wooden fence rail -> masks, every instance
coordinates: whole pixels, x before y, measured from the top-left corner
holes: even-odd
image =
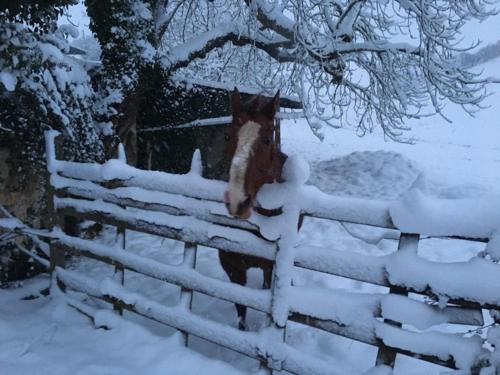
[[[500,281],[500,266],[484,260],[446,264],[421,260],[417,254],[419,234],[401,233],[397,252],[386,256],[369,256],[335,249],[335,244],[325,248],[304,245],[292,248],[289,243],[291,232],[290,220],[297,220],[300,213],[314,217],[397,230],[390,216],[388,203],[328,196],[293,182],[293,190],[302,193],[301,207],[294,212],[270,218],[253,215],[250,221],[236,220],[228,216],[221,201],[225,184],[218,181],[204,180],[197,172],[180,175],[138,170],[115,160],[99,165],[56,160],[52,135],[48,136],[48,157],[54,196],[54,217],[69,216],[114,226],[118,228],[152,234],[185,242],[184,261],[180,266],[167,265],[121,250],[76,237],[55,229],[52,233],[52,267],[61,285],[109,302],[119,309],[129,310],[180,330],[186,343],[188,335],[194,335],[260,360],[265,366],[278,371],[283,369],[298,374],[336,374],[335,364],[302,353],[287,344],[285,332],[287,319],[378,347],[377,364],[393,366],[398,353],[451,368],[470,370],[477,374],[484,363],[483,341],[475,337],[460,337],[455,334],[425,330],[436,324],[461,324],[480,327],[484,325],[482,309],[500,309],[500,298],[496,297]],[[126,290],[126,286],[107,280],[99,284],[64,268],[64,253],[75,253],[113,265],[119,270],[128,270],[180,286],[182,291],[179,306],[168,308]],[[198,245],[261,257],[276,262],[271,290],[257,290],[204,276],[195,269]],[[260,332],[245,332],[195,315],[191,311],[193,291],[243,305],[268,314],[271,318],[270,326]],[[364,294],[342,291],[300,288],[291,285],[290,269],[292,265],[389,288],[389,294]],[[476,289],[465,282],[460,290],[435,282],[432,273],[441,268],[453,271],[454,267],[466,277],[474,275],[483,283],[484,294],[477,296]],[[416,293],[436,300],[445,298],[448,302],[440,308],[407,295]],[[406,278],[400,271],[400,266],[411,265],[413,278]],[[352,319],[351,311],[358,311],[363,320]],[[478,266],[483,272],[483,277],[477,275]],[[407,344],[419,340],[419,346]],[[422,327],[422,321],[432,322]]]

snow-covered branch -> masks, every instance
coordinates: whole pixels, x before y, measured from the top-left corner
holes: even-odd
[[[270,41],[260,37],[251,37],[238,23],[231,23],[222,25],[197,36],[187,41],[184,44],[171,48],[168,53],[163,59],[164,66],[170,71],[175,71],[186,66],[196,59],[204,57],[214,49],[223,47],[226,43],[231,42],[236,46],[253,45],[262,50],[278,62],[282,63],[287,62],[292,62],[295,60],[294,56],[282,51],[277,47],[282,43]]]
[[[240,7],[235,11],[240,27],[237,38],[226,32],[225,39],[211,44],[190,56],[194,59],[209,56],[211,48],[218,48],[230,39],[234,45],[265,52],[260,60],[256,52],[256,61],[262,61],[271,56],[269,65],[274,67],[281,77],[279,85],[300,96],[311,124],[316,121],[338,126],[345,122],[356,122],[361,133],[369,131],[378,123],[390,138],[399,139],[406,129],[404,123],[407,118],[418,118],[437,113],[444,115],[442,111],[443,102],[448,100],[460,105],[468,112],[476,111],[485,95],[486,80],[456,64],[460,53],[472,46],[462,46],[457,33],[468,19],[481,19],[494,13],[490,2],[482,0],[467,0],[443,3],[434,0],[416,1],[401,0],[383,3],[367,0],[327,1],[306,3],[294,1],[282,2],[267,0],[246,0],[247,9]],[[228,47],[232,60],[236,54],[244,67],[243,56]],[[269,41],[277,38],[281,40],[273,45]],[[256,80],[262,80],[256,68]],[[189,64],[187,60],[181,66]]]
[[[271,4],[266,0],[244,0],[251,8],[254,7],[257,13],[257,19],[261,22],[264,27],[272,30],[281,35],[292,43],[295,42],[295,22],[287,17],[283,15],[283,9],[280,9],[277,4]]]

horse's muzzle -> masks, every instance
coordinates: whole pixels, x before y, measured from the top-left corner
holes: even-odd
[[[224,202],[229,214],[238,219],[247,219],[251,217],[252,211],[253,201],[251,197],[247,196],[244,201],[239,202],[235,202],[231,203],[228,190],[224,195]]]

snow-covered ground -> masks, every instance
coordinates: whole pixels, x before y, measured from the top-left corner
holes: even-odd
[[[87,318],[66,305],[63,299],[38,298],[30,300],[20,301],[23,289],[36,286],[28,282],[25,288],[16,291],[1,291],[0,314],[0,375],[62,375],[71,374],[78,375],[167,374],[193,374],[201,370],[205,374],[239,374],[237,370],[221,361],[210,359],[180,345],[178,337],[174,336],[158,335],[153,329],[118,318],[111,330],[95,329],[90,325]],[[49,281],[40,277],[35,283],[42,286]]]
[[[389,199],[396,199],[413,187],[417,187],[427,195],[450,198],[465,198],[486,195],[500,195],[500,117],[498,113],[500,93],[495,93],[484,103],[491,106],[473,118],[451,107],[447,113],[454,123],[450,124],[437,117],[411,122],[415,145],[386,142],[378,131],[359,139],[352,129],[325,129],[325,139],[322,143],[312,135],[304,121],[283,123],[283,141],[285,153],[302,155],[313,166],[311,182],[327,192],[339,195]],[[190,342],[190,350],[179,345],[179,337],[170,329],[130,314],[116,320],[111,330],[96,329],[88,319],[65,305],[63,299],[40,297],[26,300],[20,299],[49,284],[48,279],[41,277],[17,289],[0,291],[0,375],[40,374],[122,374],[235,374],[258,371],[257,362],[194,338]],[[299,325],[290,323],[286,341],[306,352],[335,361],[347,375],[360,373],[373,365],[376,352],[374,348]],[[322,220],[306,220],[300,234],[299,242],[314,245],[335,244],[336,249],[378,255],[394,252],[397,244],[390,239],[371,244],[350,236],[342,225]],[[182,243],[134,233],[127,233],[127,250],[171,264],[179,264],[182,258]],[[483,249],[484,245],[469,241],[421,240],[419,253],[426,258],[442,261],[467,259]],[[180,289],[127,271],[125,285],[130,289],[167,305],[177,303]],[[297,269],[294,278],[294,285],[369,291],[382,289],[357,282]],[[232,304],[195,294],[194,311],[198,314],[237,326],[236,313]],[[208,276],[228,280],[219,264],[216,250],[201,248],[197,260],[197,269]],[[396,364],[395,375],[439,374],[442,368],[400,356]],[[75,258],[70,266],[95,280],[113,275],[112,269],[97,262]],[[251,310],[249,317],[250,329],[255,330],[264,324],[265,316]],[[261,273],[251,269],[249,284],[258,288],[261,284]],[[495,75],[500,63],[498,59],[483,66],[486,74]],[[102,241],[112,241],[113,233],[103,235]],[[469,327],[454,327],[457,332],[466,332]],[[492,86],[492,92],[500,89]]]

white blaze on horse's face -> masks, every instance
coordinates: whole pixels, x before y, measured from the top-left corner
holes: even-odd
[[[231,215],[244,219],[250,218],[252,208],[250,203],[251,198],[245,193],[245,182],[246,174],[250,158],[252,154],[253,146],[259,135],[261,125],[252,121],[248,121],[242,126],[238,132],[238,138],[237,147],[230,167],[229,188],[225,195],[225,202]]]

